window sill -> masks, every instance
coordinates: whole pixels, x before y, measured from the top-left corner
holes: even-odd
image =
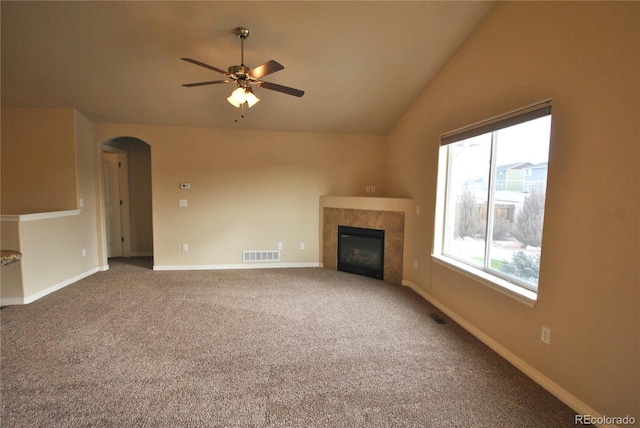
[[[526,289],[478,269],[469,266],[447,257],[433,254],[432,257],[435,262],[441,265],[451,269],[486,286],[530,307],[534,307],[537,300],[537,293]]]

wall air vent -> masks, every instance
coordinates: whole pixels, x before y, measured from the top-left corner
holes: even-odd
[[[280,261],[280,251],[243,251],[243,262],[275,262]]]

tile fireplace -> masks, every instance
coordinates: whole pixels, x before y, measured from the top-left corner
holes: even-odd
[[[359,209],[324,206],[322,217],[322,262],[325,269],[342,270],[338,265],[339,261],[338,250],[339,231],[337,227],[342,226],[357,229],[372,229],[384,232],[384,240],[379,253],[381,257],[381,272],[376,277],[390,283],[401,284],[403,277],[403,258],[405,223],[405,211],[378,210],[374,209]],[[341,255],[342,259],[347,254],[351,253],[354,260],[353,254],[357,249],[361,259],[360,264],[372,263],[370,259],[377,250],[367,249],[363,258],[362,240],[349,244],[351,249]],[[366,263],[361,260],[369,259]],[[367,266],[358,266],[359,269]]]

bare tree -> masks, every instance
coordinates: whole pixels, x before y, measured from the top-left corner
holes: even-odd
[[[525,199],[522,210],[518,215],[513,233],[515,238],[524,245],[536,247],[540,247],[542,240],[543,218],[544,213],[545,193],[539,190],[533,189]]]
[[[465,188],[461,194],[458,202],[458,206],[455,229],[455,233],[457,237],[474,237],[477,232],[479,210],[478,209],[473,191],[467,188]]]

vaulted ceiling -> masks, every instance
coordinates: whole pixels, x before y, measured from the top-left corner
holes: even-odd
[[[310,2],[302,1],[217,2],[150,1],[106,2],[73,1],[53,2],[1,2],[1,100],[3,106],[77,109],[93,121],[179,126],[384,135],[484,17],[491,6],[490,2],[445,1],[441,2],[403,1]],[[240,40],[234,32],[237,26],[248,27],[251,33],[245,44],[244,57],[246,66],[253,67],[273,59],[285,66],[284,70],[265,76],[263,80],[304,90],[305,94],[300,98],[257,87],[253,90],[261,100],[236,123],[236,110],[226,100],[234,88],[233,83],[187,88],[180,85],[187,83],[222,79],[225,75],[179,60],[190,57],[224,70],[240,63]]]

